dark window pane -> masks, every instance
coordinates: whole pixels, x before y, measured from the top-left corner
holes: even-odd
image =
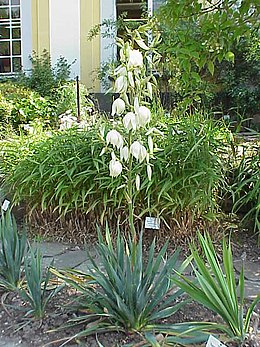
[[[11,59],[9,58],[0,58],[0,73],[6,73],[11,72]]]
[[[9,0],[0,0],[0,6],[7,5],[9,5]]]
[[[11,4],[14,5],[20,5],[20,0],[11,0]]]
[[[13,41],[12,44],[12,55],[21,55],[21,41]]]
[[[1,25],[0,28],[0,39],[9,39],[10,37],[10,28],[7,24],[5,25]]]
[[[0,19],[9,19],[9,8],[0,8]]]
[[[14,58],[13,59],[13,72],[16,72],[21,71],[21,58],[16,57]]]
[[[13,39],[17,39],[21,38],[21,29],[19,28],[13,28],[12,31],[12,37]]]
[[[18,7],[12,7],[11,12],[12,10],[12,18],[20,18],[20,8]]]
[[[9,56],[10,54],[10,42],[8,41],[0,41],[0,55],[3,56]]]

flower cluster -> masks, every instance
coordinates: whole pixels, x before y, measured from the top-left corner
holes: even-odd
[[[143,54],[137,49],[132,49],[129,43],[121,43],[120,58],[121,64],[114,70],[115,81],[113,91],[121,95],[113,102],[111,115],[114,119],[114,129],[108,131],[105,137],[106,146],[102,151],[101,155],[109,150],[109,145],[113,146],[110,150],[111,154],[111,159],[109,166],[110,176],[115,177],[119,176],[122,172],[125,165],[130,172],[129,165],[131,166],[134,160],[139,163],[145,163],[147,170],[147,177],[151,181],[152,169],[149,160],[153,153],[154,146],[152,136],[152,131],[148,131],[145,138],[143,129],[147,128],[151,119],[151,114],[150,110],[147,106],[147,96],[152,97],[152,84],[146,76],[146,71]],[[139,190],[141,180],[138,173],[135,178],[136,189]],[[125,130],[122,132],[122,125]],[[116,151],[118,151],[118,156],[116,156]]]

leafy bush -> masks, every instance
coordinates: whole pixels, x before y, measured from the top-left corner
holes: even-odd
[[[15,290],[21,285],[23,268],[22,267],[27,247],[26,246],[26,242],[27,242],[25,234],[19,235],[16,224],[15,219],[11,215],[9,209],[6,213],[2,213],[0,223],[0,238],[1,242],[0,259],[0,287],[1,287],[7,290]]]
[[[30,58],[32,65],[29,75],[24,75],[20,77],[20,82],[31,89],[39,93],[42,97],[51,96],[53,89],[58,87],[69,79],[71,66],[64,57],[60,57],[57,61],[55,65],[52,67],[50,55],[47,50],[44,50],[41,56],[38,56],[35,52]]]
[[[210,238],[207,234],[204,237],[199,233],[199,240],[202,251],[202,255],[199,254],[197,245],[191,246],[191,250],[195,263],[195,275],[198,283],[194,283],[189,279],[181,275],[180,276],[182,280],[173,279],[173,282],[189,294],[190,297],[197,301],[218,314],[226,324],[220,324],[214,328],[220,330],[225,333],[230,337],[243,342],[250,327],[250,321],[254,309],[256,305],[260,300],[260,294],[255,299],[245,313],[244,290],[244,270],[243,266],[239,277],[238,292],[235,277],[235,271],[232,257],[231,242],[227,245],[225,239],[223,241],[222,255],[224,268],[223,271],[217,253]]]
[[[87,213],[94,212],[94,216],[102,222],[105,217],[111,219],[121,215],[124,221],[127,200],[121,187],[125,183],[124,178],[118,177],[110,178],[107,165],[110,159],[108,154],[100,155],[104,144],[99,132],[99,125],[97,124],[85,131],[79,131],[75,128],[54,133],[49,136],[45,135],[22,137],[19,144],[19,139],[3,141],[2,161],[1,167],[4,174],[8,190],[13,192],[15,202],[25,200],[30,202],[30,208],[51,212],[57,211],[59,215],[64,215],[69,212]],[[157,135],[155,148],[157,161],[154,160],[152,180],[145,179],[141,182],[140,191],[134,197],[136,208],[136,213],[140,216],[152,214],[165,218],[166,223],[174,217],[176,223],[180,223],[184,216],[190,221],[200,217],[213,220],[218,208],[218,193],[224,184],[223,173],[224,165],[221,161],[221,152],[225,150],[228,134],[223,127],[215,126],[213,122],[206,120],[202,120],[198,117],[184,118],[173,121],[168,120],[170,126],[160,126],[165,136]],[[133,174],[133,178],[138,172],[142,177],[146,177],[146,173],[140,172],[141,168],[136,164]],[[165,149],[159,152],[157,148]]]
[[[62,272],[52,271],[80,292],[82,296],[79,301],[80,308],[90,313],[71,321],[72,324],[84,322],[88,326],[73,338],[106,331],[123,331],[138,332],[145,335],[148,341],[156,340],[153,335],[164,330],[172,337],[172,341],[179,341],[185,337],[191,344],[194,338],[201,341],[205,341],[205,335],[194,331],[184,333],[192,328],[192,324],[175,324],[170,327],[163,324],[158,323],[159,320],[167,318],[185,305],[185,301],[175,302],[183,292],[179,290],[174,292],[169,276],[177,269],[176,264],[179,252],[175,252],[170,258],[166,257],[167,243],[155,257],[155,241],[153,242],[149,251],[147,263],[144,259],[142,249],[142,236],[137,244],[132,241],[125,241],[119,232],[117,237],[116,246],[112,244],[110,233],[107,227],[105,241],[98,231],[99,241],[97,247],[99,261],[98,264],[92,256],[88,255],[91,265],[88,272],[84,273],[76,271]],[[182,269],[187,265],[183,263],[181,267]]]
[[[42,97],[37,93],[18,85],[17,83],[12,83],[8,82],[6,83],[1,83],[0,86],[0,123],[5,127],[17,130],[19,127],[32,122],[37,119],[48,124],[53,124],[57,121],[56,108],[56,104],[52,101],[48,99]]]

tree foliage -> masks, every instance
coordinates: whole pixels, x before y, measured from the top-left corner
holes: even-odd
[[[253,31],[258,29],[260,16],[260,0],[211,0],[207,1],[191,0],[168,0],[160,9],[157,15],[163,40],[162,41],[161,49],[164,59],[163,72],[171,80],[171,84],[177,92],[184,96],[194,97],[202,92],[202,88],[204,89],[202,82],[202,77],[210,78],[214,73],[215,64],[227,60],[233,63],[234,59],[234,54],[232,50],[233,45],[243,37],[251,35]]]

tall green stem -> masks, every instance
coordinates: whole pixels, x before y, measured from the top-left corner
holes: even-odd
[[[134,224],[134,211],[133,192],[133,180],[132,173],[133,159],[131,155],[129,158],[129,161],[127,181],[128,208],[129,216],[129,225],[132,238],[132,239],[135,243],[136,239],[136,232]],[[132,142],[132,130],[130,130],[128,136],[128,140],[129,152],[130,150],[130,146]]]

